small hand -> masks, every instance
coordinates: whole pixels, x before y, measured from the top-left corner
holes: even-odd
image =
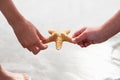
[[[28,50],[33,52],[33,54],[37,54],[40,50],[43,50],[47,48],[47,45],[43,44],[42,41],[45,40],[45,39],[35,27],[32,23],[28,21],[23,21],[25,22],[18,22],[13,25],[10,26],[13,26],[13,29],[17,37],[17,38],[23,47],[28,49]]]
[[[73,37],[73,38],[72,42],[81,46],[82,47],[86,47],[92,44],[94,44],[102,42],[108,39],[106,38],[108,37],[105,37],[101,30],[102,29],[98,27],[96,28],[91,28],[85,27],[75,32],[72,37]]]

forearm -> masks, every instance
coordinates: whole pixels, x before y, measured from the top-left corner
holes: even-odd
[[[117,13],[104,24],[102,25],[101,29],[102,31],[101,32],[106,36],[107,36],[111,37],[119,32],[120,32],[120,9]]]
[[[16,8],[13,2],[11,1],[13,0],[0,0],[0,9],[3,14],[7,20],[10,25],[13,25],[17,22],[24,21],[25,19],[24,18],[19,12]],[[12,26],[12,27],[13,27],[14,26]]]

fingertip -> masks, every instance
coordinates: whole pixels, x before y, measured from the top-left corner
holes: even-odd
[[[75,38],[73,38],[72,41],[72,43],[76,44],[77,43]]]
[[[73,33],[72,38],[75,38],[75,35]]]
[[[38,30],[37,32],[38,36],[40,40],[45,40],[46,39]]]
[[[39,53],[35,51],[29,51],[31,52],[35,55],[37,55]]]
[[[45,45],[44,48],[47,49],[48,47],[48,45]]]
[[[32,54],[37,55],[39,53],[34,53]]]
[[[48,45],[42,44],[41,46],[41,50],[47,49],[48,47]]]
[[[35,55],[37,55],[37,53],[33,52],[31,52]]]
[[[36,55],[40,52],[40,49],[35,50],[37,51],[33,51],[33,54]]]
[[[83,45],[79,45],[83,48],[88,47],[84,45]]]

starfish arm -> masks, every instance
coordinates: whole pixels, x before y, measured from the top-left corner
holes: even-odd
[[[56,49],[59,50],[63,47],[62,46],[63,41],[71,42],[72,44],[72,37],[71,39],[68,35],[70,32],[70,30],[59,31],[53,30],[49,30],[48,32],[52,35],[44,41],[42,42],[44,43],[48,43],[53,41],[56,42]]]
[[[72,37],[71,39],[68,35],[64,34],[61,34],[63,41],[66,41],[72,43]]]
[[[68,35],[70,32],[70,30],[64,30],[64,33]]]
[[[49,34],[53,34],[55,31],[56,30],[48,30]]]
[[[56,49],[59,50],[62,48],[62,44],[63,42],[62,37],[57,37],[56,42]]]
[[[57,37],[57,34],[52,34],[50,37],[43,41],[43,43],[47,43],[55,41]]]

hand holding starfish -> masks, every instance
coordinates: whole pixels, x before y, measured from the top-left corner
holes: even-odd
[[[52,35],[44,41],[42,42],[45,43],[54,42],[52,41],[56,42],[56,49],[58,50],[62,48],[62,44],[64,40],[65,41],[72,43],[72,37],[71,39],[68,35],[70,32],[70,30],[61,31],[53,30],[49,30],[48,32]]]

